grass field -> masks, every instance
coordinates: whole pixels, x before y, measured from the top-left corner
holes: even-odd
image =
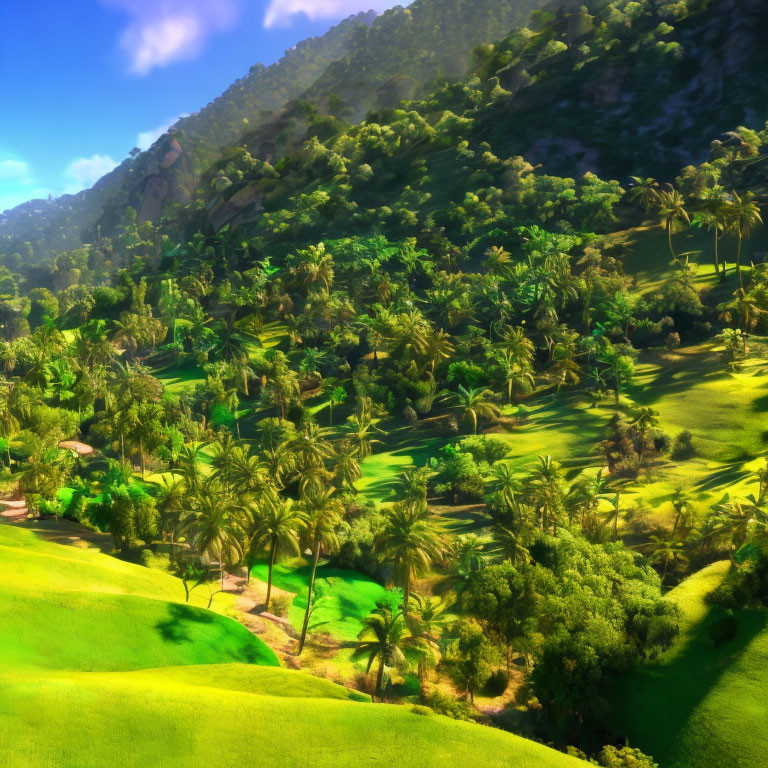
[[[627,734],[632,744],[653,755],[664,768],[752,768],[765,765],[768,752],[768,712],[764,694],[768,687],[768,616],[767,612],[743,611],[738,614],[739,632],[735,639],[714,649],[706,633],[709,607],[703,598],[726,577],[730,563],[724,562],[711,565],[689,578],[670,593],[668,598],[679,606],[681,613],[681,634],[671,650],[657,663],[646,666],[621,679],[614,696],[616,724]]]
[[[359,572],[322,566],[318,570],[316,582],[316,605],[311,615],[309,627],[311,632],[325,632],[340,640],[355,640],[362,627],[362,621],[375,607],[377,602],[384,601],[394,606],[402,599],[399,592],[387,590],[376,582]],[[294,627],[300,629],[304,618],[311,567],[300,561],[297,568],[294,562],[282,563],[275,566],[273,580],[276,587],[296,594],[288,615]],[[267,564],[257,564],[252,571],[256,578],[267,581]]]
[[[0,525],[0,761],[10,768],[74,766],[78,768],[173,766],[208,768],[215,765],[258,764],[276,768],[386,766],[429,768],[478,761],[491,768],[576,768],[583,763],[537,744],[497,730],[395,707],[365,703],[367,697],[308,674],[279,669],[273,652],[240,624],[222,614],[179,602],[182,586],[168,574],[125,563],[98,552],[43,541],[34,531]],[[232,610],[229,600],[219,596],[214,604],[221,610]],[[336,600],[351,599],[343,589]]]

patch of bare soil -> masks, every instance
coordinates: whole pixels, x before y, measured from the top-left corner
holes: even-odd
[[[96,450],[91,446],[78,441],[61,441],[59,444],[59,448],[71,450],[81,456],[92,456]]]
[[[104,553],[110,553],[113,548],[112,537],[108,534],[93,531],[76,522],[63,519],[48,518],[42,519],[26,520],[17,524],[18,526],[32,531],[42,539],[56,543],[83,549],[95,548]]]

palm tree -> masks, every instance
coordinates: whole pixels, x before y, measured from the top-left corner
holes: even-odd
[[[640,437],[640,460],[643,461],[647,440],[647,436],[658,424],[658,412],[650,407],[641,407],[638,411],[637,415],[630,425]]]
[[[676,489],[672,500],[672,504],[675,511],[675,518],[672,533],[673,538],[677,534],[678,530],[687,528],[694,514],[694,510],[686,491],[681,488]]]
[[[658,182],[652,178],[643,178],[634,176],[630,178],[632,182],[628,193],[628,197],[632,202],[637,202],[646,213],[648,213],[661,202],[661,197]]]
[[[512,404],[513,392],[522,393],[530,392],[535,389],[535,381],[532,368],[528,365],[521,363],[510,349],[504,349],[497,352],[496,361],[502,371],[507,384],[508,392],[508,402]]]
[[[447,603],[439,597],[413,594],[408,610],[404,614],[405,623],[410,634],[403,643],[416,654],[418,675],[422,697],[427,670],[435,667],[439,651],[439,640],[446,625],[451,619],[447,612]]]
[[[367,673],[378,657],[379,663],[376,681],[375,696],[382,702],[382,687],[385,668],[405,664],[405,657],[403,647],[406,634],[406,626],[402,612],[394,612],[390,606],[380,602],[374,611],[363,621],[363,628],[358,636],[358,644],[352,655],[353,660],[368,657]]]
[[[489,274],[496,276],[505,277],[508,273],[512,265],[511,254],[502,247],[496,246],[492,246],[485,251],[485,263]]]
[[[751,192],[746,192],[742,198],[734,192],[727,208],[727,213],[729,224],[729,229],[735,232],[738,238],[737,267],[740,287],[743,288],[743,279],[741,269],[741,261],[742,245],[744,238],[749,239],[752,227],[762,221],[759,207],[755,201],[755,195]]]
[[[346,487],[356,494],[355,482],[361,478],[362,474],[358,459],[358,448],[354,446],[347,440],[343,440],[337,446],[333,464],[335,471],[335,476],[338,483],[338,487],[342,488]]]
[[[663,567],[661,578],[662,584],[666,579],[669,565],[675,561],[685,559],[684,549],[684,545],[680,542],[673,539],[664,539],[657,536],[651,536],[649,561],[652,563],[662,563]]]
[[[489,389],[481,387],[468,389],[459,383],[458,390],[454,397],[461,412],[461,420],[467,419],[471,421],[473,429],[473,435],[477,433],[478,420],[489,419],[497,417],[501,414],[500,408],[489,399],[494,395]]]
[[[394,504],[387,514],[385,523],[376,541],[377,548],[392,566],[392,578],[403,590],[403,609],[407,612],[410,593],[414,580],[428,573],[433,563],[440,555],[444,549],[442,528],[431,513],[425,503],[407,500]]]
[[[300,554],[298,535],[305,525],[304,516],[291,499],[282,499],[274,493],[263,495],[258,504],[252,504],[247,507],[247,512],[252,525],[253,535],[252,544],[257,548],[268,547],[268,573],[267,590],[264,610],[269,611],[272,587],[273,567],[277,557],[284,554],[296,556]],[[250,579],[250,566],[248,577]]]
[[[728,227],[728,202],[717,194],[707,199],[704,203],[703,211],[694,217],[694,223],[705,228],[714,234],[714,266],[716,275],[718,275],[721,282],[725,280],[727,271],[727,264],[724,259],[721,272],[719,260],[719,243],[721,235]]]
[[[613,524],[613,540],[614,542],[618,541],[618,525],[622,510],[620,504],[621,496],[621,492],[617,490],[612,498],[606,499],[610,506],[610,508],[605,518],[604,524],[606,525]]]
[[[305,521],[305,533],[312,556],[312,570],[308,589],[307,604],[299,643],[298,656],[302,653],[305,644],[312,605],[316,572],[321,550],[332,551],[338,547],[337,529],[341,522],[344,509],[341,501],[336,495],[336,488],[330,487],[321,490],[313,487],[303,497],[300,503],[300,508]]]
[[[219,564],[221,588],[223,592],[225,563],[239,561],[243,554],[237,531],[234,509],[223,488],[217,480],[209,480],[201,489],[200,493],[190,499],[192,507],[182,526],[197,554],[211,561],[216,560]]]
[[[372,433],[382,431],[375,427],[370,416],[366,414],[353,414],[348,417],[346,429],[348,438],[356,447],[361,461],[371,454],[373,444],[381,442],[377,439],[372,437]]]
[[[669,246],[673,261],[676,257],[672,242],[672,236],[673,228],[680,225],[684,222],[690,225],[690,218],[685,208],[685,198],[675,189],[672,187],[660,193],[660,205],[659,214],[667,231]]]
[[[186,494],[186,489],[182,480],[177,475],[163,476],[161,485],[156,496],[156,505],[161,517],[161,529],[163,540],[170,534],[170,550],[171,560],[174,560],[174,536],[180,522],[182,512],[185,506]]]

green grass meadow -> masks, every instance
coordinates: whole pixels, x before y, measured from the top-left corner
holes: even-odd
[[[768,707],[765,696],[768,685],[768,616],[763,612],[743,610],[738,615],[739,630],[736,638],[715,648],[707,635],[709,609],[704,597],[722,582],[731,566],[727,561],[708,566],[671,591],[668,598],[679,606],[681,614],[681,634],[672,647],[658,662],[646,665],[621,678],[614,694],[615,724],[628,734],[632,744],[653,755],[663,768],[737,768],[765,764],[768,753]]]
[[[368,577],[356,571],[334,568],[325,565],[319,567],[315,584],[316,604],[311,614],[309,630],[316,633],[327,633],[342,641],[355,640],[361,629],[363,619],[368,616],[380,600],[395,607],[401,600],[400,591],[389,591]],[[297,561],[276,564],[274,568],[273,583],[279,589],[295,593],[288,617],[295,628],[301,629],[307,602],[307,593],[312,566]],[[258,579],[266,582],[268,569],[266,564],[256,564],[252,573]]]
[[[125,766],[129,768],[184,766],[188,768],[255,764],[277,768],[385,766],[439,767],[476,761],[492,768],[575,768],[582,763],[538,744],[493,729],[412,712],[410,708],[369,704],[366,696],[305,673],[281,669],[273,652],[244,626],[224,614],[233,611],[232,596],[216,596],[213,612],[203,608],[208,596],[194,592],[191,604],[183,603],[182,583],[168,574],[121,561],[99,552],[44,541],[33,531],[0,524],[0,744],[4,767],[25,768]],[[357,631],[355,623],[385,591],[362,576],[358,584],[344,573],[323,572],[334,596],[315,617],[343,636]],[[286,583],[303,584],[304,572],[286,576]]]

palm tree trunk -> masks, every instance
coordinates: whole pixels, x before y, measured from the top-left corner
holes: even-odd
[[[271,544],[268,571],[268,582],[265,606],[265,610],[268,611],[270,601],[272,586],[273,567],[275,559],[277,543],[277,538],[274,537]]]
[[[725,277],[724,273],[721,275],[719,260],[719,253],[718,249],[719,245],[719,235],[718,230],[716,225],[715,230],[714,253],[714,259],[715,273],[722,281]]]
[[[384,659],[382,654],[379,666],[376,683],[376,689],[375,694],[379,701],[383,701],[382,690],[384,670]]]
[[[410,594],[410,575],[406,574],[403,585],[403,614],[407,611]]]
[[[320,541],[316,538],[312,570],[308,593],[307,605],[299,644],[298,655],[302,653],[305,644],[311,610],[313,593],[317,566],[319,560],[320,550]]]
[[[143,446],[143,438],[140,437],[139,442],[139,454],[141,470],[142,480],[145,476],[145,460]]]
[[[737,265],[737,269],[739,280],[739,285],[742,290],[743,288],[743,281],[741,267],[742,238],[741,232],[739,232],[738,237]]]
[[[670,218],[667,223],[667,227],[669,248],[672,256],[673,261],[676,257],[673,247],[672,238],[672,222]]]

